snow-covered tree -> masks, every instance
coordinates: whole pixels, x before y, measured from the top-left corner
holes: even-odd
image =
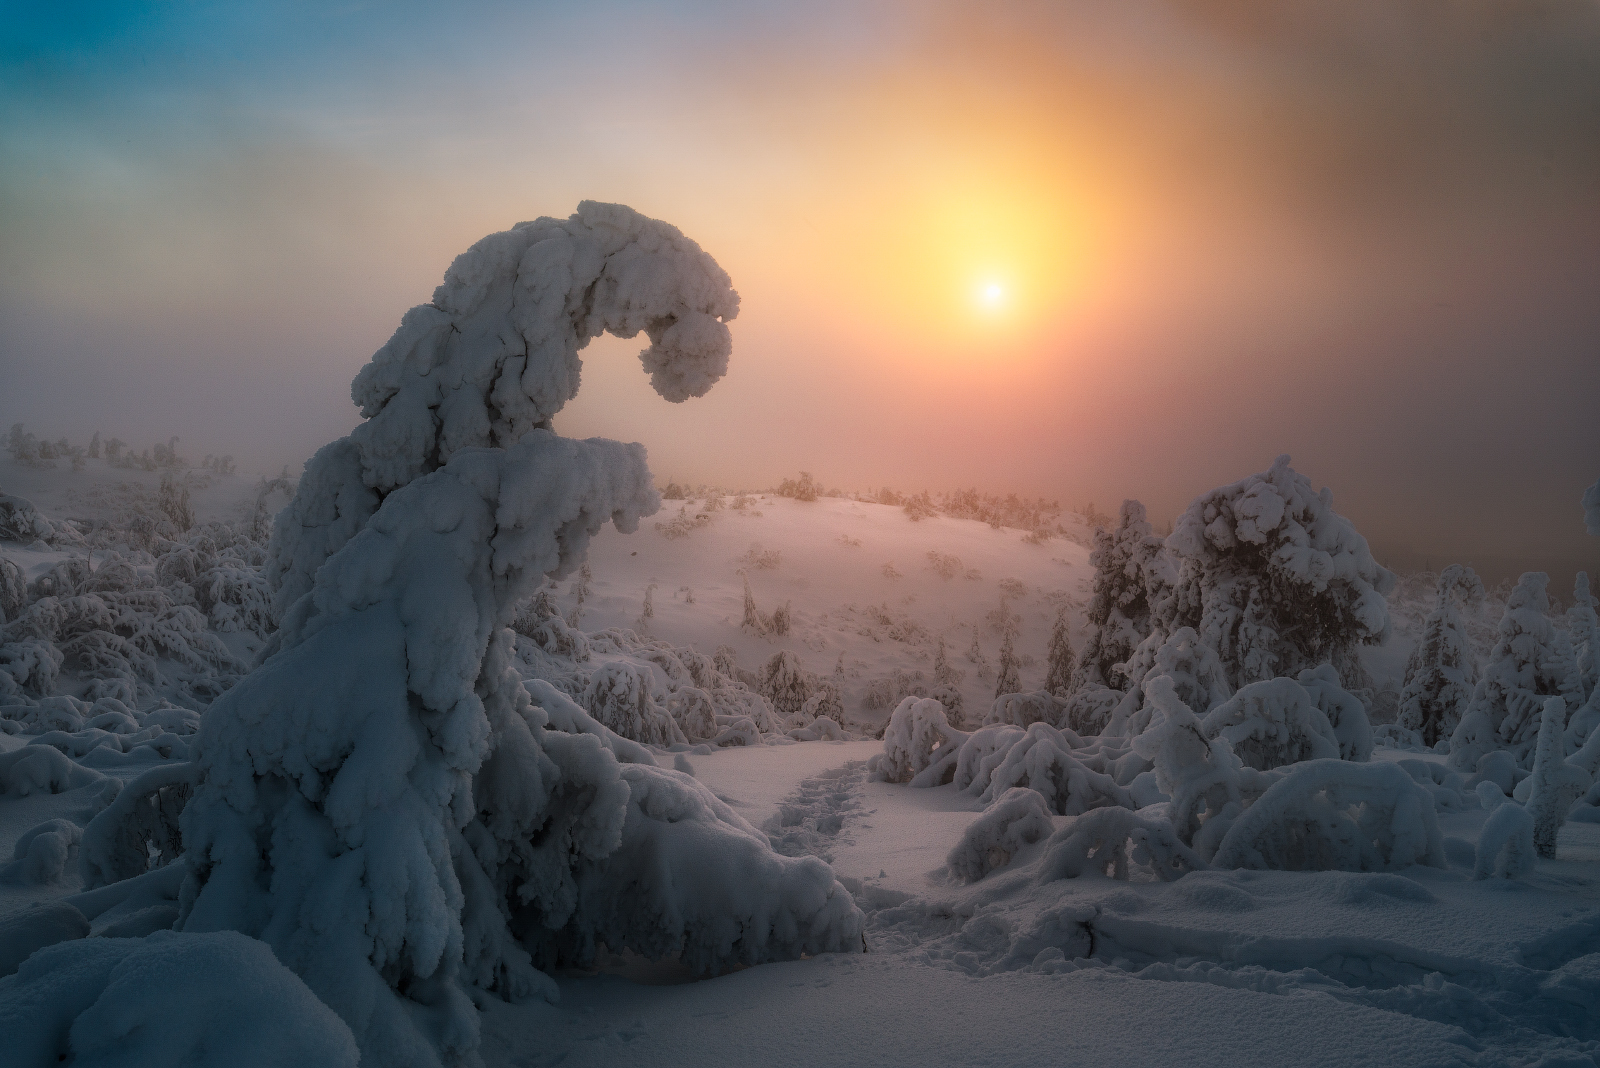
[[[1064,605],[1057,612],[1048,646],[1046,676],[1043,689],[1064,701],[1072,690],[1072,683],[1076,665],[1069,632],[1068,607]]]
[[[1018,668],[1019,662],[1014,650],[1015,634],[1015,626],[1008,626],[1003,635],[1001,644],[995,694],[997,698],[1004,695],[1019,692],[1021,683]]]
[[[1600,536],[1600,479],[1586,489],[1581,502],[1585,512],[1586,531],[1591,535]]]
[[[1507,604],[1498,629],[1498,638],[1464,715],[1451,737],[1450,766],[1463,771],[1474,771],[1481,756],[1496,749],[1508,750],[1522,767],[1530,767],[1544,701],[1553,695],[1565,699],[1571,712],[1579,706],[1579,687],[1570,641],[1549,619],[1548,576],[1541,572],[1523,573]]]
[[[1175,625],[1189,625],[1218,653],[1234,686],[1295,673],[1331,661],[1350,687],[1358,683],[1357,648],[1385,641],[1391,624],[1384,595],[1395,586],[1395,576],[1375,562],[1364,539],[1347,519],[1333,511],[1331,490],[1313,491],[1310,480],[1292,470],[1287,456],[1280,456],[1269,470],[1199,496],[1180,517],[1166,543],[1181,563],[1174,605]]]
[[[1584,699],[1594,693],[1600,681],[1600,624],[1595,610],[1600,601],[1591,593],[1587,572],[1579,571],[1576,576],[1573,594],[1573,603],[1566,613],[1569,635],[1573,646],[1575,662]]]
[[[1471,568],[1452,564],[1439,574],[1435,606],[1426,618],[1419,642],[1407,661],[1397,721],[1400,726],[1417,732],[1428,747],[1453,734],[1472,696],[1478,675],[1476,658],[1461,611],[1463,604],[1474,603],[1484,597],[1483,585]]]
[[[1530,781],[1527,809],[1534,822],[1534,844],[1540,856],[1551,858],[1556,855],[1558,832],[1574,802],[1591,786],[1592,778],[1584,768],[1564,760],[1563,729],[1567,713],[1566,704],[1561,697],[1550,697],[1541,709],[1536,750]]]
[[[798,658],[791,652],[784,650],[775,654],[761,670],[758,691],[771,702],[778,715],[789,720],[798,715],[807,701],[813,694],[815,687],[812,677],[804,669]]]
[[[724,370],[736,298],[717,265],[674,229],[619,207],[587,204],[569,221],[541,220],[486,239],[454,263],[433,303],[408,312],[398,333],[355,381],[368,422],[316,455],[274,534],[273,571],[283,619],[265,662],[210,706],[200,731],[198,785],[181,821],[188,863],[178,926],[186,932],[236,930],[260,939],[351,1027],[364,1063],[425,1066],[476,1061],[479,1019],[467,986],[515,997],[555,990],[541,969],[592,960],[598,943],[710,972],[737,964],[861,946],[862,915],[822,862],[777,856],[767,840],[692,778],[656,767],[649,751],[608,731],[547,682],[522,683],[509,622],[546,576],[570,574],[607,519],[626,533],[660,505],[641,445],[561,439],[544,425],[577,388],[577,348],[602,330],[653,337],[643,358],[658,391],[672,400],[703,392]]]
[[[276,519],[269,566],[280,614],[312,587],[317,569],[364,527],[389,494],[445,464],[464,447],[509,447],[551,420],[578,391],[581,349],[604,332],[628,339],[643,331],[651,341],[639,356],[655,390],[671,402],[702,395],[726,372],[732,342],[727,322],[737,315],[739,302],[726,273],[678,229],[618,205],[584,201],[569,219],[541,218],[486,237],[454,261],[430,302],[408,311],[394,335],[358,374],[351,391],[365,421],[347,437],[324,447],[308,462],[295,499]]]
[[[601,664],[591,676],[579,702],[597,722],[624,738],[663,747],[685,739],[666,710],[660,706],[652,693],[647,674],[629,662],[617,660]]]
[[[1128,678],[1115,668],[1129,660],[1140,643],[1150,634],[1153,624],[1146,573],[1161,566],[1164,549],[1161,539],[1155,535],[1142,503],[1136,500],[1123,501],[1117,526],[1096,528],[1090,562],[1095,568],[1092,596],[1086,612],[1089,637],[1070,686],[1074,691],[1085,686],[1098,685],[1126,691],[1130,686]]]

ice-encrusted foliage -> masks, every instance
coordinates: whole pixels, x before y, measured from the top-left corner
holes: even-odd
[[[198,749],[199,780],[181,823],[188,864],[179,925],[184,931],[238,930],[259,938],[350,1026],[365,1061],[389,1066],[474,1062],[479,1026],[467,985],[513,997],[554,989],[539,968],[585,958],[600,943],[677,956],[702,969],[860,946],[861,913],[821,862],[779,857],[692,778],[656,767],[648,750],[605,729],[551,683],[521,680],[512,621],[546,577],[571,573],[606,520],[628,533],[660,503],[640,445],[562,439],[539,425],[576,390],[577,346],[602,329],[653,336],[644,358],[660,392],[678,399],[706,388],[722,370],[733,298],[720,269],[673,230],[623,209],[588,204],[568,224],[545,220],[487,239],[455,264],[432,304],[410,312],[396,337],[356,380],[370,421],[314,459],[274,537],[281,624],[270,657],[207,712]],[[622,635],[590,635],[593,652],[617,648]]]
[[[1090,766],[1072,744],[1072,737],[1045,723],[1035,723],[1017,736],[1013,734],[998,764],[988,771],[988,785],[980,800],[990,803],[1012,787],[1025,787],[1040,793],[1053,813],[1064,815],[1076,815],[1089,810],[1110,805],[1132,808],[1136,807],[1130,793],[1110,776]]]
[[[1289,468],[1289,456],[1280,456],[1269,470],[1207,493],[1188,506],[1166,543],[1180,561],[1179,586],[1175,596],[1174,624],[1195,627],[1202,641],[1216,650],[1234,687],[1297,672],[1324,662],[1332,662],[1353,686],[1358,646],[1382,643],[1391,629],[1385,596],[1395,585],[1395,576],[1375,562],[1364,539],[1347,519],[1333,511],[1331,490],[1314,491],[1308,479]]]
[[[1154,714],[1149,728],[1133,741],[1133,750],[1152,763],[1160,790],[1171,799],[1170,820],[1178,836],[1186,845],[1196,845],[1203,826],[1209,822],[1209,848],[1201,847],[1203,855],[1214,851],[1226,826],[1252,797],[1244,781],[1247,772],[1225,739],[1208,737],[1199,718],[1179,698],[1172,680],[1163,674],[1145,683],[1146,702]]]
[[[388,494],[446,463],[462,448],[510,446],[551,419],[578,392],[581,348],[604,332],[630,339],[643,330],[651,342],[639,355],[656,391],[671,402],[702,395],[726,372],[732,342],[726,323],[738,314],[739,300],[725,271],[681,231],[622,206],[585,201],[569,219],[541,218],[484,238],[453,262],[430,302],[407,311],[396,333],[357,375],[351,393],[366,420],[347,437],[324,447],[307,465],[295,498],[276,520],[268,569],[280,614],[311,587],[318,567],[365,526]]]
[[[1540,571],[1523,574],[1507,602],[1495,644],[1466,711],[1451,738],[1450,766],[1463,771],[1473,771],[1482,755],[1498,748],[1508,750],[1522,767],[1530,767],[1541,713],[1547,698],[1558,695],[1566,701],[1570,711],[1579,707],[1579,684],[1569,639],[1554,627],[1549,617],[1548,576]]]
[[[1408,659],[1397,722],[1400,726],[1418,733],[1425,745],[1432,746],[1453,734],[1470,700],[1478,677],[1476,657],[1461,612],[1462,603],[1482,599],[1483,585],[1472,569],[1452,564],[1439,574],[1436,605],[1426,618],[1418,644]]]
[[[1149,592],[1151,572],[1170,571],[1160,538],[1154,534],[1141,501],[1124,500],[1116,528],[1096,528],[1090,562],[1095,569],[1092,596],[1086,612],[1088,631],[1087,643],[1073,675],[1072,691],[1095,685],[1126,691],[1131,683],[1117,667],[1131,659],[1134,651],[1150,634],[1153,624]]]

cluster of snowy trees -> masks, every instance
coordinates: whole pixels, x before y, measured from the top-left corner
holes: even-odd
[[[1479,869],[1488,874],[1520,874],[1535,851],[1553,856],[1556,830],[1576,802],[1600,815],[1600,730],[1594,691],[1595,603],[1581,574],[1564,629],[1551,621],[1543,574],[1525,575],[1508,601],[1495,648],[1480,674],[1460,616],[1461,605],[1484,596],[1470,568],[1447,568],[1406,675],[1398,732],[1450,750],[1450,771],[1418,760],[1372,766],[1371,692],[1358,650],[1385,641],[1391,630],[1385,596],[1396,584],[1351,524],[1281,456],[1271,469],[1197,498],[1165,538],[1157,537],[1138,502],[1125,502],[1116,526],[1098,529],[1091,561],[1096,569],[1084,653],[1074,662],[1062,617],[1052,637],[1046,688],[1030,693],[1007,692],[1014,675],[1003,667],[998,695],[979,729],[961,731],[940,701],[909,695],[894,709],[872,769],[879,778],[923,787],[950,783],[992,807],[950,856],[951,872],[975,880],[1048,832],[1047,814],[1080,817],[1051,839],[1048,867],[1068,875],[1097,870],[1125,877],[1130,856],[1149,864],[1162,879],[1202,866],[1373,869],[1443,861],[1435,805],[1510,805],[1484,846]]]
[[[173,437],[163,444],[159,442],[137,454],[125,442],[115,437],[103,440],[97,431],[86,445],[73,445],[65,436],[53,441],[38,437],[16,422],[5,440],[6,450],[15,461],[29,466],[53,468],[56,460],[67,460],[75,471],[84,469],[87,460],[103,460],[112,467],[150,471],[184,469],[192,465],[177,452],[178,437]],[[199,466],[215,475],[230,475],[236,472],[233,456],[208,454]]]

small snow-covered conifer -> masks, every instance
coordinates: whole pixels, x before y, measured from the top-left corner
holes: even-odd
[[[1001,601],[1001,616],[1004,621],[1002,641],[1000,651],[995,696],[999,697],[1008,694],[1019,692],[1021,685],[1018,670],[1019,663],[1015,653],[1014,644],[1017,629],[1012,617],[1007,613],[1005,600]]]
[[[1600,620],[1597,620],[1595,606],[1599,602],[1591,592],[1587,572],[1579,571],[1575,580],[1572,606],[1567,611],[1568,630],[1571,640],[1582,693],[1585,699],[1594,693],[1600,681]]]
[[[1563,698],[1572,710],[1579,706],[1579,687],[1569,639],[1554,627],[1548,615],[1547,574],[1540,572],[1524,573],[1507,601],[1498,632],[1498,638],[1463,717],[1451,737],[1450,765],[1460,771],[1474,771],[1481,756],[1496,749],[1508,750],[1523,767],[1530,766],[1545,699],[1556,695]]]
[[[1556,855],[1558,833],[1569,809],[1591,784],[1591,776],[1583,768],[1564,760],[1563,728],[1567,714],[1566,703],[1561,697],[1552,697],[1545,701],[1542,709],[1527,809],[1534,822],[1534,844],[1539,855],[1550,859]]]
[[[1089,637],[1074,674],[1071,690],[1096,685],[1122,690],[1129,689],[1130,680],[1114,667],[1129,660],[1140,643],[1150,634],[1153,623],[1145,573],[1165,554],[1162,540],[1154,534],[1141,501],[1124,500],[1117,527],[1097,526],[1094,533],[1095,547],[1089,557],[1094,568],[1093,593],[1086,612]]]
[[[758,691],[769,700],[780,716],[791,718],[797,715],[816,689],[811,678],[793,653],[784,650],[775,654],[762,670]]]
[[[95,459],[99,459],[101,455],[101,437],[98,431],[93,434],[89,444],[87,454],[89,458]]]
[[[1068,608],[1064,605],[1058,611],[1049,642],[1047,658],[1047,671],[1043,689],[1060,699],[1067,698],[1072,688],[1072,681],[1075,670],[1075,659],[1069,632]]]
[[[1472,696],[1478,676],[1476,657],[1461,613],[1462,604],[1477,602],[1484,596],[1483,585],[1471,568],[1452,564],[1439,574],[1435,607],[1426,618],[1419,643],[1408,659],[1397,721],[1401,727],[1418,732],[1426,745],[1432,746],[1453,734]]]
[[[1269,470],[1198,497],[1181,516],[1166,543],[1181,563],[1174,605],[1175,625],[1191,626],[1217,651],[1234,686],[1298,673],[1305,668],[1331,661],[1349,686],[1360,671],[1355,654],[1359,646],[1382,643],[1391,630],[1385,595],[1395,586],[1395,575],[1375,563],[1366,541],[1346,518],[1334,512],[1331,490],[1313,491],[1310,481],[1290,468],[1288,455],[1280,456]]]

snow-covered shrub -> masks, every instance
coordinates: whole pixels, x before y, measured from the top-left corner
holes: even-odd
[[[1105,729],[1108,734],[1119,737],[1132,737],[1142,732],[1151,718],[1144,704],[1144,683],[1151,678],[1164,675],[1171,679],[1181,701],[1202,716],[1234,696],[1224,668],[1214,649],[1202,642],[1192,628],[1180,627],[1169,633],[1156,629],[1140,646],[1129,663],[1123,666],[1123,673],[1133,684],[1116,706]]]
[[[907,671],[896,667],[888,677],[870,680],[863,701],[864,707],[870,710],[896,707],[909,697],[930,698],[933,688],[920,670]]]
[[[1055,830],[1050,811],[1040,793],[1027,788],[1013,788],[1006,791],[966,828],[959,843],[947,856],[947,866],[954,877],[968,883],[977,881],[992,871],[1005,866],[1018,851],[1049,836]]]
[[[1439,574],[1435,607],[1425,620],[1418,644],[1408,659],[1397,721],[1401,727],[1419,733],[1423,744],[1430,747],[1453,734],[1471,698],[1478,675],[1476,657],[1461,614],[1461,604],[1481,600],[1484,594],[1482,584],[1472,569],[1452,564]]]
[[[874,779],[895,783],[912,782],[930,768],[938,769],[940,781],[924,783],[931,786],[941,785],[953,772],[955,756],[968,736],[949,726],[942,706],[936,700],[907,697],[895,708],[885,728],[883,752],[872,757],[867,765]]]
[[[1534,841],[1534,820],[1522,806],[1511,803],[1501,803],[1495,807],[1481,829],[1475,852],[1474,879],[1481,880],[1492,876],[1511,879],[1519,879],[1533,873],[1536,863],[1536,851]]]
[[[1570,641],[1550,623],[1546,573],[1532,572],[1523,574],[1507,603],[1499,628],[1498,639],[1476,687],[1467,710],[1450,739],[1450,765],[1465,772],[1474,769],[1483,754],[1494,749],[1508,749],[1524,768],[1530,765],[1541,712],[1547,697],[1561,696],[1573,710],[1581,703],[1576,699],[1579,688]]]
[[[1245,766],[1261,771],[1309,760],[1340,758],[1340,744],[1328,719],[1312,696],[1292,678],[1277,678],[1248,685],[1204,717],[1201,724],[1208,738],[1223,738]]]
[[[107,776],[74,762],[57,749],[48,745],[27,745],[7,753],[0,753],[0,794],[21,797],[40,794],[56,794],[107,781]]]
[[[415,307],[354,381],[351,392],[366,421],[347,437],[324,448],[308,463],[294,500],[276,519],[268,568],[280,614],[311,588],[319,566],[366,525],[388,494],[448,462],[461,448],[508,447],[549,421],[578,392],[581,348],[603,332],[630,339],[643,330],[651,341],[639,356],[656,392],[674,403],[703,394],[726,372],[732,339],[726,322],[737,316],[739,303],[726,272],[677,229],[621,206],[584,201],[569,219],[541,218],[486,237],[453,262],[430,303]],[[652,512],[660,498],[649,484],[643,489]]]
[[[990,802],[1012,787],[1025,787],[1041,794],[1052,812],[1062,815],[1076,815],[1089,810],[1110,805],[1132,808],[1137,807],[1128,791],[1108,775],[1090,768],[1078,758],[1067,735],[1046,723],[1036,723],[1011,740],[1002,758],[987,776],[988,784],[980,800]]]
[[[1443,840],[1438,827],[1433,798],[1402,769],[1388,763],[1355,763],[1333,759],[1313,759],[1292,768],[1234,821],[1211,860],[1214,867],[1302,871],[1311,870],[1381,871],[1421,864],[1444,868]]]
[[[683,735],[671,717],[654,699],[647,676],[631,663],[619,660],[602,663],[591,676],[580,703],[596,721],[623,737],[639,742],[661,746],[684,741]]]
[[[1542,712],[1527,808],[1534,821],[1534,844],[1539,855],[1547,858],[1556,856],[1557,836],[1568,811],[1592,784],[1592,776],[1585,769],[1564,760],[1563,733],[1566,705],[1562,697],[1550,697],[1545,703]]]
[[[1078,689],[1067,699],[1061,721],[1067,727],[1084,736],[1096,736],[1105,732],[1116,709],[1125,695],[1120,691],[1098,685],[1087,685]]]
[[[842,656],[832,677],[814,679],[812,691],[799,710],[800,720],[809,723],[820,718],[829,719],[842,728],[845,721],[845,713],[843,701],[843,665]],[[959,724],[960,712],[959,700],[953,708],[941,698],[936,697],[946,709],[948,714],[953,714]]]
[[[1121,808],[1106,808],[1086,813],[1053,834],[1048,842],[1038,877],[1040,882],[1096,874],[1127,881],[1130,862],[1146,866],[1162,881],[1172,881],[1192,871],[1206,869],[1206,863],[1181,841],[1168,821]]]
[[[486,239],[454,263],[432,304],[413,309],[353,386],[369,421],[316,455],[275,529],[271,571],[281,623],[268,658],[207,710],[199,740],[200,780],[181,820],[188,869],[179,928],[258,934],[352,1029],[364,1060],[376,1064],[470,1063],[476,1058],[478,1017],[466,985],[514,998],[555,989],[535,968],[581,959],[601,942],[709,968],[860,945],[861,914],[819,860],[783,858],[691,777],[655,766],[648,750],[603,728],[551,684],[520,679],[511,619],[546,577],[571,574],[605,520],[627,533],[660,504],[640,445],[562,439],[542,426],[577,389],[578,347],[599,332],[652,335],[643,359],[658,392],[675,401],[703,392],[724,371],[736,298],[719,267],[675,230],[619,207],[585,203],[570,221],[541,220]]]
[[[784,650],[775,654],[761,670],[758,692],[769,700],[779,716],[789,721],[797,716],[816,689],[814,679],[803,667],[798,658],[791,652]]]
[[[1129,681],[1116,667],[1130,660],[1135,649],[1148,637],[1154,625],[1146,575],[1151,570],[1167,567],[1162,540],[1154,534],[1141,501],[1124,500],[1116,528],[1096,528],[1090,562],[1095,569],[1092,595],[1087,610],[1088,639],[1070,688],[1075,691],[1088,686],[1106,686],[1120,691],[1129,688]]]
[[[1343,688],[1338,673],[1330,663],[1300,671],[1297,681],[1313,699],[1326,717],[1338,742],[1341,759],[1360,762],[1370,760],[1373,748],[1372,730],[1365,708],[1360,699]]]
[[[1568,631],[1574,651],[1575,662],[1583,698],[1588,699],[1600,684],[1600,621],[1596,614],[1596,606],[1600,602],[1590,591],[1588,573],[1581,571],[1576,574],[1573,595],[1573,603],[1566,613]]]
[[[958,751],[952,781],[957,790],[980,797],[988,790],[993,772],[1005,758],[1008,751],[1024,734],[1023,729],[1009,725],[993,725],[976,730],[962,742]]]
[[[349,1028],[259,941],[231,932],[180,934],[162,930],[145,938],[87,938],[60,942],[36,952],[15,975],[0,980],[0,1033],[4,1033],[7,1060],[18,1065],[73,1064],[182,1064],[202,1068],[265,1068],[270,1065],[308,1065],[355,1068],[359,1055]]]
[[[686,739],[691,742],[707,741],[719,733],[717,708],[709,693],[695,686],[684,686],[675,691],[668,697],[666,705],[667,710]]]
[[[170,862],[183,852],[180,824],[181,813],[191,797],[198,769],[193,763],[162,764],[143,773],[123,787],[113,802],[92,819],[85,829],[79,862],[86,890],[137,876]]]
[[[1179,698],[1171,678],[1162,674],[1145,682],[1146,703],[1153,713],[1149,727],[1133,740],[1133,750],[1151,762],[1160,791],[1170,799],[1170,821],[1181,842],[1194,846],[1204,823],[1212,823],[1199,851],[1208,856],[1220,841],[1221,834],[1257,791],[1249,791],[1244,780],[1248,774],[1224,738],[1208,738],[1197,715]]]
[[[51,546],[61,542],[75,544],[82,541],[82,537],[68,525],[54,523],[40,513],[30,501],[20,497],[0,493],[0,540],[16,541],[27,545],[39,540]]]
[[[985,717],[983,725],[1008,724],[1024,728],[1040,721],[1055,726],[1064,725],[1065,703],[1046,689],[1030,693],[1009,693],[997,697]]]
[[[589,966],[599,945],[656,959],[677,959],[695,974],[714,975],[739,966],[820,953],[862,951],[863,918],[824,862],[814,857],[788,858],[773,852],[769,840],[692,777],[652,767],[629,764],[618,769],[630,796],[617,847],[603,856],[579,859],[573,875],[575,905],[572,921],[533,947],[535,959],[547,967],[558,962]]]
[[[818,498],[821,488],[810,473],[802,471],[798,480],[794,479],[784,479],[776,491],[776,495],[805,502],[814,502]]]
[[[83,830],[69,820],[57,818],[45,821],[23,833],[14,846],[12,863],[0,867],[0,880],[30,885],[47,885],[60,883],[72,859],[78,854]]]
[[[1332,661],[1349,685],[1357,685],[1356,648],[1385,641],[1391,627],[1384,595],[1395,586],[1395,576],[1374,561],[1365,540],[1347,519],[1333,511],[1331,491],[1314,492],[1308,479],[1289,468],[1289,456],[1280,456],[1269,470],[1198,497],[1178,520],[1166,544],[1180,562],[1179,583],[1174,602],[1174,625],[1194,626],[1203,642],[1216,650],[1234,687],[1281,676],[1292,676],[1307,667]]]
[[[35,582],[34,600],[0,631],[0,669],[37,695],[49,694],[55,687],[55,675],[66,664],[88,679],[120,680],[136,693],[150,694],[157,687],[177,686],[208,700],[231,683],[246,667],[211,630],[210,621],[196,604],[193,587],[175,579],[167,586],[115,554],[91,571],[86,557],[69,557]]]

